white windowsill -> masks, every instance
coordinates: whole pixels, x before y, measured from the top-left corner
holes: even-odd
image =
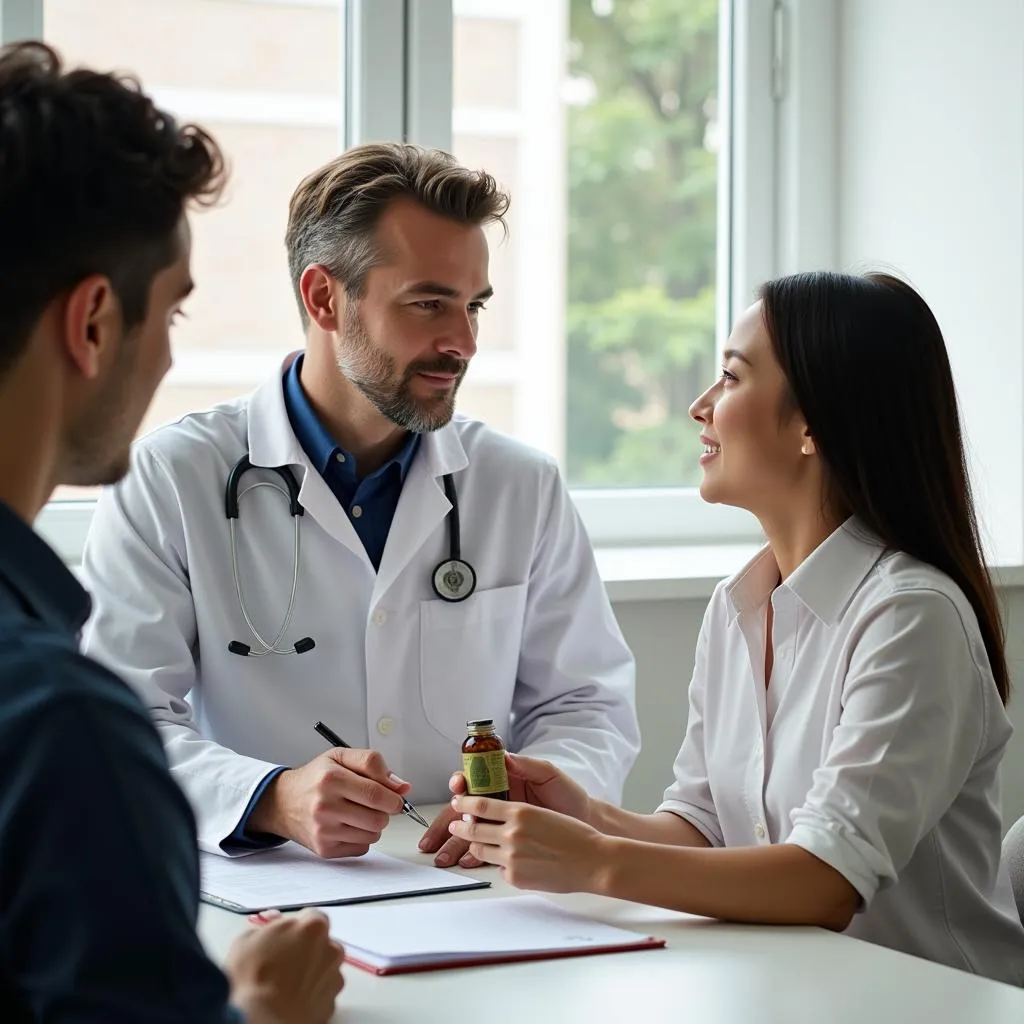
[[[733,544],[712,544],[698,545],[615,547],[598,547],[595,552],[599,570],[613,603],[661,600],[708,599],[719,582],[737,572],[763,545],[759,543]],[[998,590],[1024,587],[1024,566],[1000,566],[991,569]]]
[[[595,544],[595,554],[600,574],[613,603],[660,600],[708,599],[718,582],[738,571],[762,547],[762,542],[749,542],[622,546]],[[78,566],[92,509],[92,502],[65,502],[47,506],[35,525],[71,567]],[[992,569],[996,584],[1001,589],[1024,587],[1024,566],[1004,566]]]
[[[762,547],[759,543],[721,544],[621,547],[598,547],[595,551],[598,568],[613,603],[636,601],[709,598],[718,582],[738,571]]]

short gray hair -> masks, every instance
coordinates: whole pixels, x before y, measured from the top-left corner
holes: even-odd
[[[372,143],[354,147],[304,178],[291,198],[286,236],[289,270],[304,327],[309,323],[299,288],[300,275],[312,264],[323,264],[353,297],[362,295],[367,272],[382,259],[374,237],[380,217],[397,198],[410,198],[432,212],[465,224],[480,225],[496,221],[508,229],[504,218],[511,200],[487,171],[466,169],[445,151],[395,143]]]

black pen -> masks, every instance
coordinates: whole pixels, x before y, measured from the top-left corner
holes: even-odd
[[[323,738],[336,747],[351,749],[350,745],[323,723],[318,720],[313,727]],[[408,800],[403,797],[403,811],[415,821],[426,828],[429,824]]]

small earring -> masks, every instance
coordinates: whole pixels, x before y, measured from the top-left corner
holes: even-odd
[[[806,443],[801,446],[801,453],[805,455],[809,455],[813,454],[813,448]]]

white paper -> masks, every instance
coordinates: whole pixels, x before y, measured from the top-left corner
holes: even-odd
[[[646,944],[649,938],[631,931],[606,924],[562,908],[539,896],[519,896],[494,899],[438,902],[369,907],[326,907],[332,937],[343,943],[349,956],[375,967],[391,967],[571,950],[575,951]]]
[[[285,908],[326,903],[353,902],[426,892],[452,891],[480,887],[480,883],[429,865],[416,865],[373,850],[362,857],[326,861],[293,842],[281,847],[240,858],[228,858],[205,852],[200,853],[201,891],[215,902],[234,904],[236,908]]]

